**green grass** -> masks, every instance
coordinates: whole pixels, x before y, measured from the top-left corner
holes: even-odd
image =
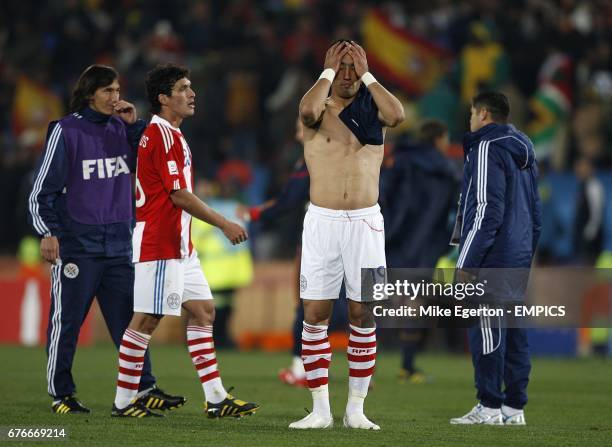
[[[467,357],[428,355],[419,359],[420,365],[435,381],[425,385],[398,384],[395,377],[399,360],[396,354],[380,354],[374,388],[366,402],[366,413],[382,427],[380,432],[357,432],[343,428],[341,423],[347,392],[347,364],[344,353],[334,352],[329,391],[336,425],[332,430],[300,432],[287,430],[289,423],[306,415],[302,408],[311,406],[309,392],[280,384],[276,377],[278,369],[288,364],[289,356],[285,354],[245,353],[221,351],[218,356],[225,387],[235,386],[234,394],[240,398],[258,402],[263,406],[255,416],[238,419],[207,420],[202,413],[202,391],[184,346],[153,346],[154,369],[161,387],[170,392],[184,394],[189,399],[186,406],[168,414],[163,420],[112,420],[109,415],[115,389],[116,354],[112,346],[79,349],[73,370],[79,387],[78,395],[94,412],[89,415],[55,415],[50,412],[50,400],[46,394],[45,371],[46,356],[43,350],[0,346],[0,397],[0,426],[64,426],[70,431],[68,444],[89,445],[115,445],[290,446],[382,446],[405,445],[442,446],[496,446],[519,445],[555,446],[612,446],[612,362],[594,359],[582,360],[534,359],[530,389],[530,403],[527,408],[528,427],[458,427],[448,425],[448,419],[466,412],[474,403],[471,363]]]

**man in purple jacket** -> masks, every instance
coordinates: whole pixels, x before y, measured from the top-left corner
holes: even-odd
[[[44,150],[37,164],[28,203],[30,224],[41,237],[41,254],[52,266],[51,303],[47,336],[47,371],[48,393],[53,398],[52,411],[59,414],[91,412],[74,396],[76,388],[71,371],[80,329],[95,295],[114,343],[118,347],[124,331],[132,318],[134,271],[131,261],[131,238],[133,219],[132,173],[135,167],[136,147],[147,123],[137,119],[136,107],[120,98],[118,74],[111,66],[91,65],[81,75],[72,94],[70,108],[72,113],[50,124]],[[177,408],[185,403],[184,397],[167,395],[156,386],[147,352],[139,396],[142,407],[152,407],[163,410]]]

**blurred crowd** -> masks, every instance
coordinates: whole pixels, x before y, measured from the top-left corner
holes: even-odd
[[[321,72],[326,48],[337,38],[363,39],[363,23],[374,11],[411,42],[421,42],[448,55],[434,84],[422,90],[406,89],[404,83],[372,70],[376,76],[405,102],[407,125],[388,137],[387,150],[391,155],[394,143],[410,135],[425,117],[445,121],[453,143],[459,146],[467,125],[470,98],[481,89],[500,89],[510,97],[512,108],[511,121],[528,133],[536,145],[542,172],[543,199],[548,204],[542,255],[549,262],[565,262],[579,253],[591,262],[601,250],[612,249],[612,236],[606,237],[606,216],[612,197],[606,174],[612,167],[612,6],[608,0],[416,0],[412,2],[351,0],[340,1],[308,0],[172,0],[56,0],[43,3],[29,0],[5,0],[0,7],[0,173],[1,196],[0,251],[14,254],[19,240],[27,233],[26,206],[31,170],[41,150],[49,121],[64,115],[71,90],[80,72],[91,63],[108,63],[120,71],[122,96],[136,104],[141,117],[148,117],[143,81],[146,72],[159,62],[179,62],[190,68],[197,104],[197,114],[182,125],[194,155],[194,166],[199,179],[198,191],[210,196],[231,194],[237,202],[258,204],[277,193],[302,152],[293,135],[299,99]],[[292,256],[300,212],[276,224],[273,230],[253,228],[256,257]],[[418,59],[403,61],[408,66],[420,63]],[[458,147],[449,153],[462,157]]]

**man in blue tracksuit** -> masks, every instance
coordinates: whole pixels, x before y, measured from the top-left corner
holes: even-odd
[[[41,238],[41,254],[52,266],[51,304],[47,337],[47,374],[48,392],[53,398],[52,411],[56,413],[89,413],[89,409],[73,396],[76,390],[71,370],[80,329],[95,295],[114,343],[118,346],[133,314],[134,269],[131,260],[131,241],[133,218],[132,173],[135,165],[136,147],[147,123],[138,119],[133,105],[119,98],[118,74],[112,67],[92,65],[82,73],[74,89],[70,106],[72,113],[50,124],[44,149],[36,167],[33,186],[28,202],[30,223]],[[171,409],[184,404],[184,397],[168,395],[156,387],[147,353],[144,365],[140,396],[145,404],[160,409]]]
[[[508,123],[509,105],[506,95],[496,92],[485,92],[474,97],[471,108],[470,131],[464,139],[465,160],[458,230],[460,231],[459,256],[457,263],[458,277],[468,275],[465,270],[498,268],[513,269],[530,269],[541,228],[541,210],[537,184],[537,166],[533,145],[527,136]],[[523,408],[527,402],[527,387],[530,369],[529,349],[526,330],[521,328],[505,328],[502,322],[491,324],[490,317],[481,318],[478,325],[469,329],[469,339],[475,373],[478,403],[466,416],[451,419],[451,424],[525,425]]]

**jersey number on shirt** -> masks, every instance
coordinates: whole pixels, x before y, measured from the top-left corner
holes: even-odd
[[[143,190],[139,180],[140,179],[136,178],[135,186],[136,190],[135,194],[136,198],[135,204],[137,208],[141,207],[145,204],[146,200],[146,198]]]

